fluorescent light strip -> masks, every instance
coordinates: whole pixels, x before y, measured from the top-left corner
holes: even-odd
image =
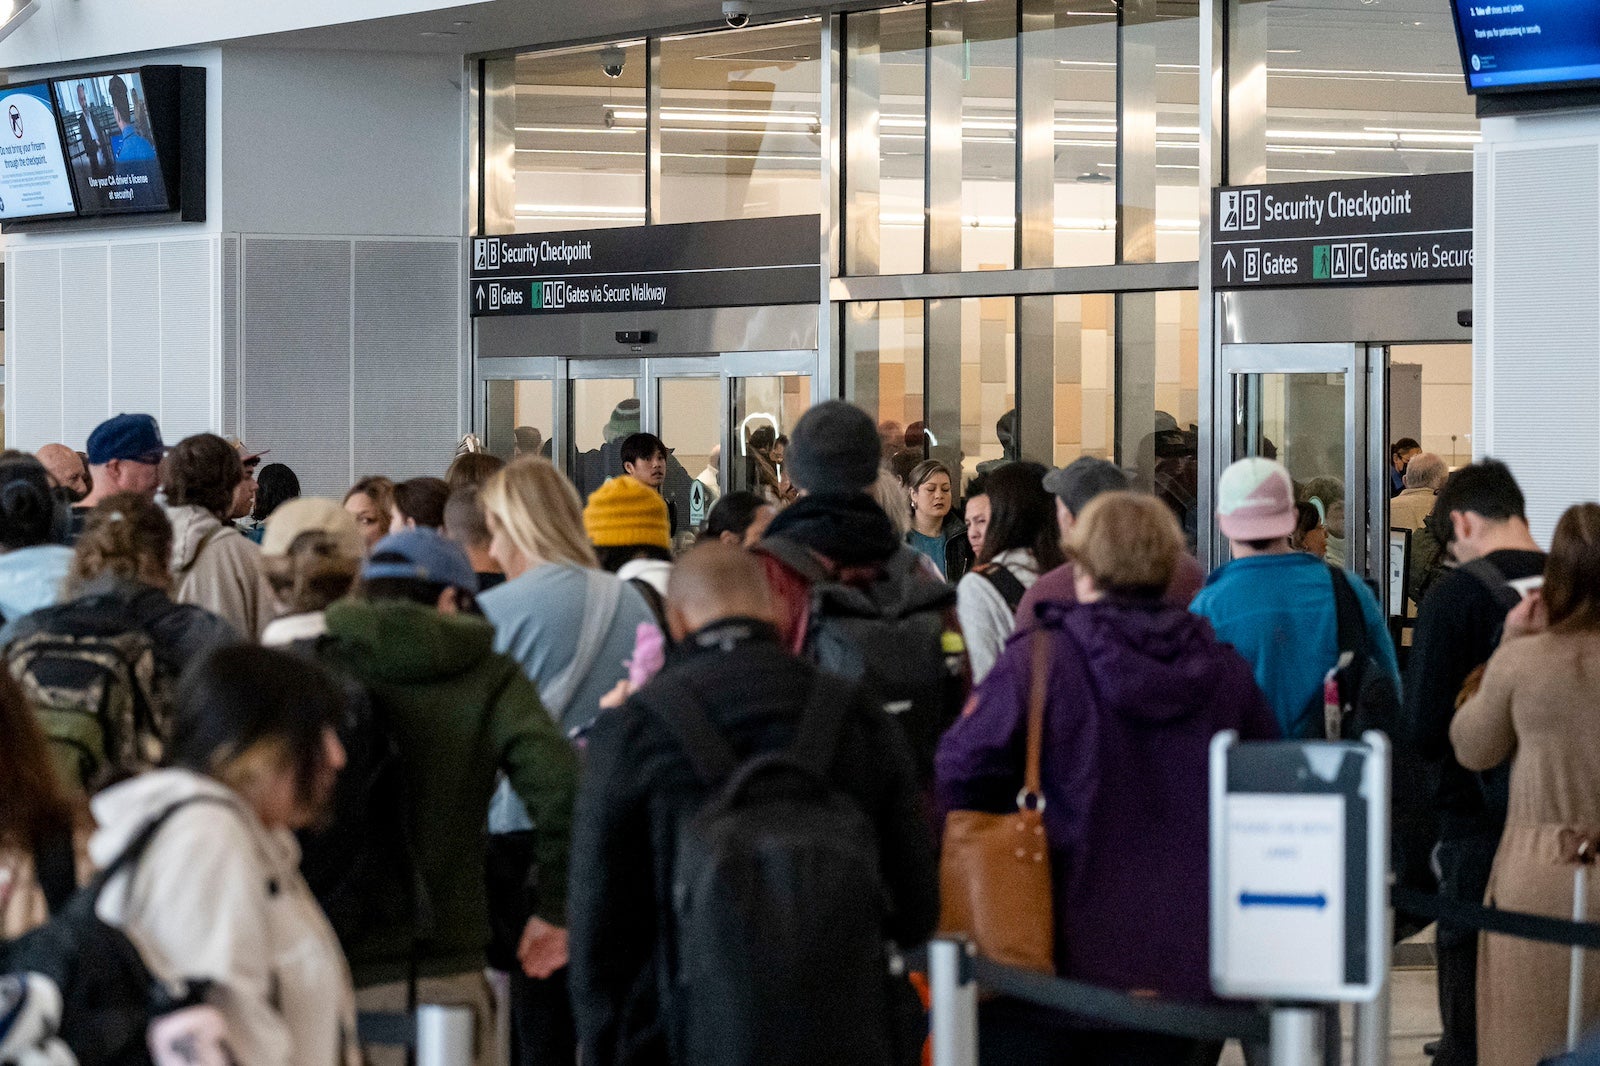
[[[518,215],[533,213],[542,214],[583,214],[598,217],[615,217],[622,218],[635,217],[644,218],[645,208],[621,207],[599,207],[590,205],[532,204],[515,204],[514,209]]]

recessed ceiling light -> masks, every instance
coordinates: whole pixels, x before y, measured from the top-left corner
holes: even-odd
[[[452,26],[460,28],[469,26],[473,24],[470,20],[460,20],[452,22]]]
[[[452,38],[459,35],[454,31],[427,30],[419,32],[419,36],[427,38]]]

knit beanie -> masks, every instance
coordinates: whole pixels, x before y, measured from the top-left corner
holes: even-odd
[[[598,548],[634,545],[648,545],[670,551],[672,547],[668,508],[664,500],[657,492],[631,476],[624,475],[610,479],[591,494],[583,512],[584,525],[591,542]]]
[[[881,442],[875,425],[864,411],[844,401],[831,400],[812,407],[795,425],[786,454],[787,472],[796,486],[812,494],[862,492],[876,481],[880,464]]]

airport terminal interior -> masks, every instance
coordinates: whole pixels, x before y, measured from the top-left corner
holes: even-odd
[[[302,497],[329,498],[380,534],[449,523],[442,481],[430,523],[404,493],[476,453],[510,465],[469,500],[487,539],[462,559],[511,578],[551,561],[609,568],[606,542],[546,529],[576,507],[587,522],[663,450],[664,538],[647,557],[678,566],[716,533],[713,506],[743,490],[787,523],[829,494],[808,486],[821,416],[836,424],[841,400],[871,420],[896,536],[955,587],[940,662],[966,661],[972,580],[999,567],[966,505],[1006,466],[1035,463],[1078,582],[1089,579],[1071,470],[1159,499],[1194,563],[1195,613],[1278,534],[1241,535],[1228,520],[1283,485],[1292,545],[1348,573],[1360,597],[1354,617],[1340,591],[1313,635],[1280,626],[1264,644],[1300,652],[1331,639],[1335,658],[1316,667],[1315,716],[1339,714],[1344,669],[1388,674],[1404,709],[1432,654],[1425,591],[1479,554],[1548,552],[1600,490],[1600,15],[1592,0],[966,0],[355,0],[244,6],[158,0],[0,0],[0,244],[4,257],[0,448],[39,456],[57,498],[56,545],[95,525],[87,481],[150,465],[137,490],[171,507],[181,442],[216,434],[236,447],[244,484],[282,463]],[[1502,1066],[1462,1005],[1504,955],[1443,962],[1432,918],[1390,907],[1389,891],[1443,893],[1451,874],[1426,847],[1409,883],[1387,820],[1459,776],[1447,715],[1426,761],[1405,729],[1276,745],[1285,775],[1222,742],[1194,755],[1210,783],[1189,812],[1209,836],[1209,1019],[1139,1013],[1163,994],[1127,984],[1096,1026],[1181,1041],[1125,1059],[999,1049],[1006,998],[1030,986],[957,955],[916,955],[933,1066],[1051,1062]],[[571,1063],[573,1046],[528,1052],[529,1025],[591,1033],[578,963],[552,995],[527,960],[547,946],[519,916],[487,1015],[424,1017],[413,942],[405,1042],[422,1066]],[[576,646],[545,654],[484,586],[449,606],[489,617],[496,651],[519,659],[582,760],[594,719],[559,713],[603,650],[590,606],[551,629]],[[1281,839],[1259,861],[1320,855],[1338,888],[1305,893],[1233,882],[1237,802],[1305,828],[1331,809],[1336,843]],[[1574,1038],[1600,1028],[1597,909],[1563,898],[1538,913],[1573,921],[1545,938],[1550,1013],[1567,1017],[1570,938]],[[1516,476],[1510,510],[1420,512],[1402,493],[1448,494],[1492,458]],[[1573,785],[1569,825],[1580,886],[1600,837],[1600,778]],[[1494,645],[1551,599],[1492,567]],[[546,460],[576,493],[503,518],[529,457]],[[0,554],[0,648],[30,698],[44,699],[12,653],[19,613],[10,540]],[[173,518],[167,546],[178,601],[205,546]],[[350,563],[367,580],[424,579],[429,563],[378,554]],[[924,480],[948,475],[953,515],[943,528],[916,515]],[[247,584],[282,625],[290,579],[266,565]],[[645,599],[669,644],[682,617],[666,577]],[[1000,665],[1026,657],[1016,594],[1006,599]],[[239,1066],[311,1061],[236,1034]],[[1016,806],[1063,848],[1041,792],[1021,781]],[[1292,960],[1325,933],[1340,964],[1314,977]],[[82,454],[83,491],[60,479],[45,448]],[[271,553],[271,516],[239,512],[240,529]],[[11,919],[6,827],[0,816],[0,919]],[[787,589],[847,586],[841,560]],[[1526,524],[1516,542],[1481,533],[1480,517]],[[1600,691],[1586,674],[1570,703],[1600,713]],[[354,1011],[377,1011],[355,955]],[[13,1057],[0,1023],[0,1066],[77,1061]],[[521,781],[503,764],[494,820]],[[818,592],[794,609],[808,626],[828,609]],[[868,678],[890,638],[849,660]],[[1511,1010],[1478,987],[1479,1022]],[[1239,464],[1273,473],[1229,488]],[[582,842],[586,764],[574,776]],[[933,799],[933,734],[920,801]],[[645,1063],[694,1061],[678,1045]],[[153,442],[121,416],[151,415]],[[1053,976],[1073,977],[1064,939]],[[632,1062],[614,1045],[591,1061]]]

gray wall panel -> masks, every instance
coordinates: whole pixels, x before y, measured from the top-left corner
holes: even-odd
[[[63,406],[62,440],[76,448],[82,448],[91,429],[109,414],[110,392],[108,373],[110,362],[110,330],[106,311],[109,289],[107,248],[103,245],[69,246],[61,249],[61,353],[63,381],[70,383],[70,394]]]
[[[253,238],[245,240],[242,266],[244,339],[242,434],[251,445],[272,448],[272,460],[286,463],[296,472],[306,495],[339,495],[348,487],[350,467],[350,241]]]
[[[12,295],[7,316],[12,419],[7,428],[7,445],[29,450],[62,438],[62,361],[60,282],[61,257],[59,249],[17,251],[8,257],[8,272]]]
[[[211,300],[195,300],[194,294],[210,290],[214,276],[213,241],[203,239],[164,242],[160,247],[161,309],[161,418],[164,435],[170,442],[214,427],[213,392],[215,377],[213,364],[214,324]]]
[[[441,476],[451,458],[457,437],[460,366],[460,243],[452,241],[356,241],[353,292],[354,474],[381,473],[397,478],[426,475]]]
[[[161,287],[159,246],[156,242],[115,243],[108,246],[110,347],[111,353],[110,390],[112,408],[117,411],[149,413],[161,418]]]

